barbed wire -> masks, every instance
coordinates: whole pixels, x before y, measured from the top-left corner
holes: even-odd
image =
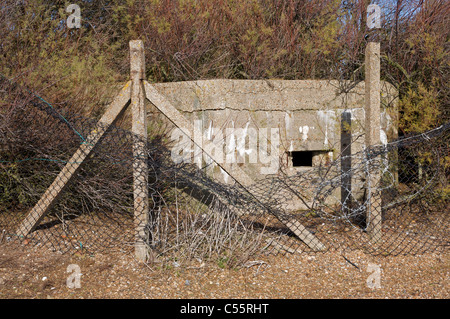
[[[133,158],[145,158],[149,171],[141,171],[148,178],[148,203],[150,211],[141,238],[156,255],[165,256],[177,253],[192,257],[225,250],[262,251],[266,253],[327,251],[334,249],[361,249],[370,254],[417,254],[448,248],[449,178],[450,169],[449,148],[449,123],[423,133],[404,137],[384,145],[375,146],[292,175],[280,174],[266,176],[249,186],[220,182],[206,173],[214,161],[206,160],[203,169],[192,163],[175,163],[172,159],[169,130],[163,130],[146,140],[146,154],[133,154],[133,145],[139,138],[127,130],[111,125],[91,153],[79,154],[83,163],[73,179],[47,214],[37,221],[32,232],[22,239],[18,231],[32,209],[40,205],[43,194],[59,177],[65,165],[79,163],[73,157],[82,144],[89,144],[89,136],[103,128],[97,121],[54,108],[49,103],[14,84],[3,80],[0,84],[4,106],[0,124],[0,186],[3,191],[0,197],[0,229],[6,240],[20,239],[25,243],[45,246],[64,252],[74,249],[103,250],[113,246],[132,247],[136,239],[135,229],[136,221],[133,188]],[[375,241],[369,233],[377,226],[381,237]],[[370,205],[372,213],[380,219],[370,219],[367,212]],[[349,158],[352,166],[344,169],[342,163]],[[378,177],[374,185],[369,184],[374,176]]]

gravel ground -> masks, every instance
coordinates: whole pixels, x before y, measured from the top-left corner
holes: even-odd
[[[181,265],[177,263],[161,265],[155,264],[149,265],[136,261],[132,254],[121,251],[111,251],[106,254],[87,255],[80,252],[64,255],[32,247],[24,247],[14,243],[0,244],[0,299],[34,298],[53,298],[57,299],[78,298],[106,298],[199,299],[234,298],[238,299],[257,298],[271,299],[326,298],[433,298],[445,299],[449,298],[449,276],[450,266],[448,253],[434,253],[412,256],[398,256],[378,257],[370,256],[358,251],[340,252],[331,252],[309,255],[305,254],[268,256],[249,261],[239,268],[229,269],[220,263],[196,261],[189,265]],[[78,277],[79,289],[75,274],[78,270],[82,274]]]

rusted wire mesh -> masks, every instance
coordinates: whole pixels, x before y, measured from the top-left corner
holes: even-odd
[[[280,174],[268,176],[249,186],[233,183],[225,184],[214,179],[194,164],[172,161],[171,144],[165,129],[152,133],[146,144],[146,154],[133,154],[133,144],[139,139],[130,132],[115,125],[105,128],[95,120],[82,117],[54,107],[40,98],[4,80],[1,86],[2,110],[0,124],[0,219],[1,241],[20,239],[25,244],[41,245],[65,252],[75,249],[104,250],[112,246],[132,247],[136,239],[135,227],[141,222],[133,215],[136,202],[133,196],[133,164],[136,157],[144,158],[149,169],[143,171],[148,180],[148,203],[150,210],[145,222],[144,232],[137,234],[157,256],[169,256],[176,253],[192,258],[219,251],[242,251],[248,253],[263,251],[267,253],[327,251],[333,249],[361,249],[371,254],[416,254],[448,248],[449,178],[450,169],[449,136],[450,123],[428,132],[403,138],[385,145],[373,147],[290,176]],[[63,190],[45,216],[29,214],[48,204],[41,198],[49,188],[54,191]],[[21,232],[26,220],[33,225],[29,234]],[[73,174],[74,178],[66,185],[62,172]],[[94,148],[93,138],[106,130]]]

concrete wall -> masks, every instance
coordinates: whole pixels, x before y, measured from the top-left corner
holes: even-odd
[[[159,83],[154,85],[186,118],[202,128],[205,138],[213,139],[220,130],[224,138],[223,153],[224,161],[232,158],[232,153],[236,154],[237,165],[241,166],[253,179],[263,178],[269,173],[282,171],[287,174],[292,174],[300,170],[308,170],[308,167],[293,167],[291,154],[296,151],[313,151],[313,166],[335,159],[341,153],[341,118],[344,111],[351,113],[352,153],[360,151],[364,144],[364,82],[361,82],[346,93],[342,93],[342,87],[352,85],[336,81],[316,80],[204,80],[183,82]],[[397,137],[397,110],[396,106],[397,96],[395,88],[386,82],[382,82],[381,107],[382,107],[381,122],[382,129],[380,138],[383,144]],[[274,163],[261,156],[260,150],[267,140],[271,141],[271,129],[278,129],[280,140],[278,147],[280,163],[279,168],[274,172]],[[210,171],[218,178],[227,181],[225,174],[218,168],[211,167]],[[226,128],[242,129],[234,134],[235,140],[234,145]],[[258,143],[249,142],[255,133]],[[247,136],[243,144],[242,136]],[[150,113],[158,112],[152,108]]]

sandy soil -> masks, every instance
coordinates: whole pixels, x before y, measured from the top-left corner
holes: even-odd
[[[19,298],[148,298],[156,299],[177,298],[187,299],[192,298],[206,299],[227,298],[262,298],[266,299],[301,298],[449,298],[450,292],[449,280],[450,262],[448,253],[432,253],[414,256],[400,256],[374,257],[358,251],[340,252],[331,252],[309,255],[305,254],[268,256],[249,261],[243,266],[232,269],[223,266],[220,261],[206,263],[198,259],[190,265],[183,265],[175,262],[163,265],[156,264],[150,265],[137,261],[130,252],[120,251],[111,251],[106,254],[89,255],[81,252],[61,254],[33,247],[21,246],[16,243],[5,243],[0,246],[0,298],[14,299]],[[77,281],[76,273],[81,273]]]

